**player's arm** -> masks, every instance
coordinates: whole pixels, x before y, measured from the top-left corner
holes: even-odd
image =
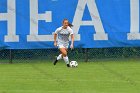
[[[57,40],[56,42],[57,36],[57,35],[58,34],[54,33],[54,46],[57,46]]]
[[[70,48],[73,49],[74,47],[74,36],[75,35],[71,34],[71,44]]]
[[[59,29],[58,27],[54,33],[54,46],[57,46],[57,37],[59,30]]]

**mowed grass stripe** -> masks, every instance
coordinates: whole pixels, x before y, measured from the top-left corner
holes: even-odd
[[[140,70],[139,66],[140,64],[139,60],[133,60],[135,59],[131,60],[127,60],[127,62],[123,60],[119,62],[114,61],[102,62],[104,61],[98,62],[88,62],[90,63],[78,62],[79,64],[80,65],[76,68],[68,68],[66,67],[64,62],[60,62],[55,66],[52,65],[52,62],[48,62],[44,61],[40,62],[23,63],[7,64],[0,64],[0,93],[139,93],[140,91],[139,89],[140,85]]]

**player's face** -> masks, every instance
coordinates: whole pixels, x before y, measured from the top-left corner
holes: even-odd
[[[69,24],[68,20],[65,20],[63,23],[63,27],[66,28],[67,28]]]

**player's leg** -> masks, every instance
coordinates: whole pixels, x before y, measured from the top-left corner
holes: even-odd
[[[63,58],[62,54],[60,53],[58,57],[57,55],[57,57],[53,63],[55,66],[57,62]],[[66,48],[62,45],[58,45],[59,50],[61,48]]]
[[[67,65],[67,67],[70,67],[69,63],[69,59],[67,55],[67,48],[60,48],[61,53],[65,62]]]
[[[58,55],[55,61],[54,60],[54,64],[55,66],[57,62],[62,59],[62,54],[59,54],[59,57]]]

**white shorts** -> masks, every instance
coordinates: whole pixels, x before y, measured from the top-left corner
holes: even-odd
[[[58,46],[59,50],[61,48],[68,48],[68,45],[61,45],[63,44],[59,45]]]

